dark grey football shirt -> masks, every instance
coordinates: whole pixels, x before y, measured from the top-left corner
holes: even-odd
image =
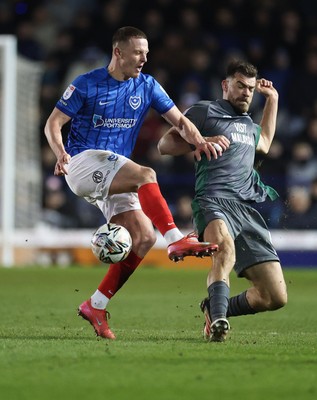
[[[246,202],[263,202],[268,195],[273,200],[278,196],[275,190],[261,182],[259,175],[254,169],[255,150],[260,137],[261,127],[253,122],[250,116],[246,113],[238,114],[227,100],[218,100],[216,101],[201,101],[195,104],[187,110],[186,115],[196,126],[204,137],[209,137],[220,135],[224,135],[230,140],[230,147],[224,152],[222,156],[210,161],[202,154],[202,161],[195,163],[196,177],[196,196],[202,196],[223,198]]]

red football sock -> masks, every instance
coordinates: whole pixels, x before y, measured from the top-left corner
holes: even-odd
[[[115,264],[111,264],[107,273],[100,284],[98,290],[103,293],[106,297],[110,299],[124,284],[129,278],[143,259],[141,258],[131,251],[127,258],[120,262]]]
[[[138,191],[139,200],[143,211],[150,219],[154,225],[160,232],[163,236],[168,231],[176,227],[173,218],[166,201],[162,195],[159,187],[157,183],[148,183],[141,186]]]

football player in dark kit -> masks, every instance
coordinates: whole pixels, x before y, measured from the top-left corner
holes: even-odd
[[[279,258],[272,244],[269,230],[263,218],[251,204],[265,201],[267,197],[273,200],[278,196],[274,189],[261,182],[259,175],[254,168],[255,151],[268,153],[275,133],[278,104],[278,94],[271,81],[256,78],[258,71],[252,64],[239,60],[234,60],[228,66],[226,77],[222,82],[223,99],[215,101],[201,101],[195,104],[186,111],[186,115],[197,127],[204,138],[211,138],[215,145],[225,150],[220,158],[209,161],[204,157],[195,163],[196,176],[195,195],[192,205],[195,225],[200,237],[207,241],[217,243],[220,251],[214,254],[212,266],[207,278],[208,297],[201,302],[201,308],[205,316],[204,336],[208,341],[223,342],[230,328],[228,317],[253,314],[260,312],[279,309],[287,303],[287,291]],[[161,139],[158,146],[160,153],[177,156],[193,150],[172,127]],[[233,268],[239,277],[244,277],[250,281],[251,286],[241,294],[230,298],[230,290],[229,275]],[[255,125],[248,112],[255,90],[266,98],[261,121]]]

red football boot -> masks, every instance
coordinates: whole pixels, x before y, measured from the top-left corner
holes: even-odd
[[[91,304],[91,300],[89,299],[81,304],[78,309],[78,315],[82,317],[88,321],[93,327],[95,331],[97,336],[109,339],[115,339],[116,337],[110,329],[107,320],[110,319],[110,314],[106,310],[102,310],[93,308]]]
[[[175,262],[182,260],[187,256],[194,256],[198,257],[211,256],[214,252],[218,250],[218,245],[207,242],[199,242],[196,233],[191,233],[176,242],[170,244],[168,247],[168,255],[171,260]]]

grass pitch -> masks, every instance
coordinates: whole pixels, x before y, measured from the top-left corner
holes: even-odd
[[[101,268],[81,268],[71,267],[66,269],[52,268],[0,269],[0,397],[4,400],[60,400],[69,399],[156,400],[231,399],[238,400],[317,399],[317,303],[316,296],[317,270],[285,270],[290,303],[282,310],[231,319],[232,330],[226,343],[205,343],[201,336],[203,317],[197,305],[206,293],[205,286],[207,271],[153,269],[149,267],[140,267],[128,283],[111,301],[109,309],[112,315],[110,324],[117,337],[116,341],[97,340],[89,323],[76,316],[77,306],[92,294],[106,271]],[[231,294],[235,294],[247,288],[247,282],[232,275],[232,285]]]

